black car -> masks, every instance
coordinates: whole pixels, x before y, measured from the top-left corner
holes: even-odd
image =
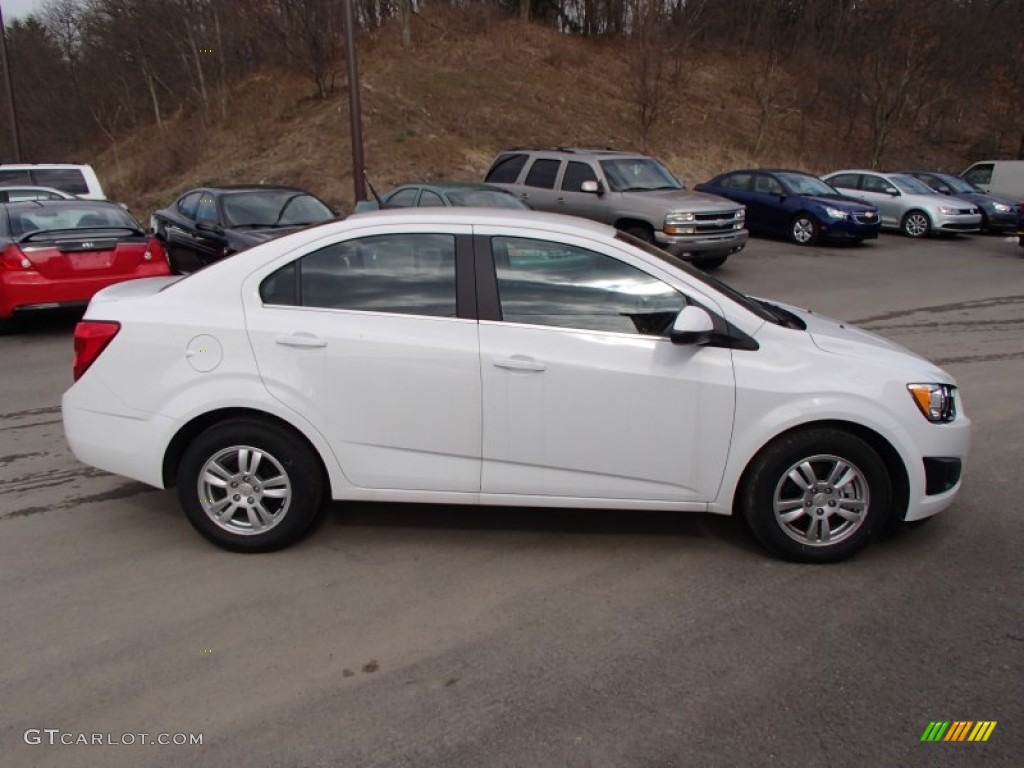
[[[978,206],[982,216],[981,230],[988,232],[1015,232],[1022,226],[1021,219],[1022,212],[1021,207],[1016,201],[1002,196],[987,193],[954,174],[930,171],[905,171],[904,173],[918,179],[937,192],[971,202]]]
[[[191,272],[220,259],[271,239],[290,233],[303,227],[337,218],[340,214],[311,193],[296,187],[261,186],[244,186],[208,187],[187,191],[169,206],[154,213],[151,220],[151,226],[156,236],[164,245],[172,271],[179,273]]]

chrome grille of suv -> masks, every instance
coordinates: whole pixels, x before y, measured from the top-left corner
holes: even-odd
[[[734,211],[723,211],[719,212],[711,212],[695,213],[695,219],[696,229],[699,234],[711,234],[731,232],[734,230],[735,216]]]

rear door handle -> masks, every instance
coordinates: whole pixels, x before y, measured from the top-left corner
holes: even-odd
[[[500,368],[515,370],[534,372],[540,372],[546,370],[546,364],[529,357],[518,355],[514,355],[508,358],[499,358],[493,360],[493,365]]]
[[[282,334],[275,337],[275,342],[281,345],[295,347],[317,348],[326,346],[327,342],[314,334],[301,332],[296,332],[291,334]]]

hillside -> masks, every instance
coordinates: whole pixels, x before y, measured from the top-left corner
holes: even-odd
[[[769,130],[758,157],[752,155],[757,120],[756,104],[748,84],[751,65],[742,51],[696,50],[670,100],[644,142],[639,123],[626,42],[562,35],[551,28],[498,14],[468,17],[441,8],[414,18],[413,45],[401,48],[396,23],[359,38],[366,165],[374,185],[380,192],[402,182],[433,179],[480,180],[497,150],[513,145],[585,145],[647,150],[659,156],[689,186],[727,168],[748,165],[797,167],[817,172],[867,162],[867,138],[855,133],[843,139],[843,106],[836,104],[829,119],[808,120],[792,109],[781,114]],[[342,61],[334,93],[325,100],[314,99],[312,84],[289,71],[265,69],[232,86],[228,119],[204,126],[198,116],[179,113],[166,121],[163,132],[152,126],[95,149],[92,160],[111,195],[127,202],[143,218],[190,186],[219,183],[285,183],[306,187],[347,211],[353,206],[348,100]],[[923,142],[917,135],[896,135],[886,155],[900,164],[960,168],[968,164],[964,148]],[[798,86],[792,73],[783,73],[783,88]]]

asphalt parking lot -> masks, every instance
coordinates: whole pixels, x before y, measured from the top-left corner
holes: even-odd
[[[743,291],[805,306],[877,331],[938,362],[956,376],[975,427],[972,453],[959,502],[930,523],[878,542],[853,560],[824,568],[772,560],[730,519],[698,515],[363,505],[331,508],[314,534],[297,547],[273,555],[245,556],[219,551],[192,532],[174,496],[76,464],[63,442],[58,399],[71,380],[71,318],[54,318],[0,341],[4,385],[0,416],[0,753],[3,766],[879,766],[1019,765],[1024,749],[1024,511],[1020,490],[1024,426],[1024,249],[998,236],[919,241],[886,235],[860,247],[802,248],[756,239],[717,274]],[[986,743],[921,743],[924,729],[934,720],[997,721]],[[202,745],[142,744],[141,734],[202,734]],[[103,734],[104,744],[59,744],[64,735]],[[38,729],[40,744],[25,743],[28,729]]]

